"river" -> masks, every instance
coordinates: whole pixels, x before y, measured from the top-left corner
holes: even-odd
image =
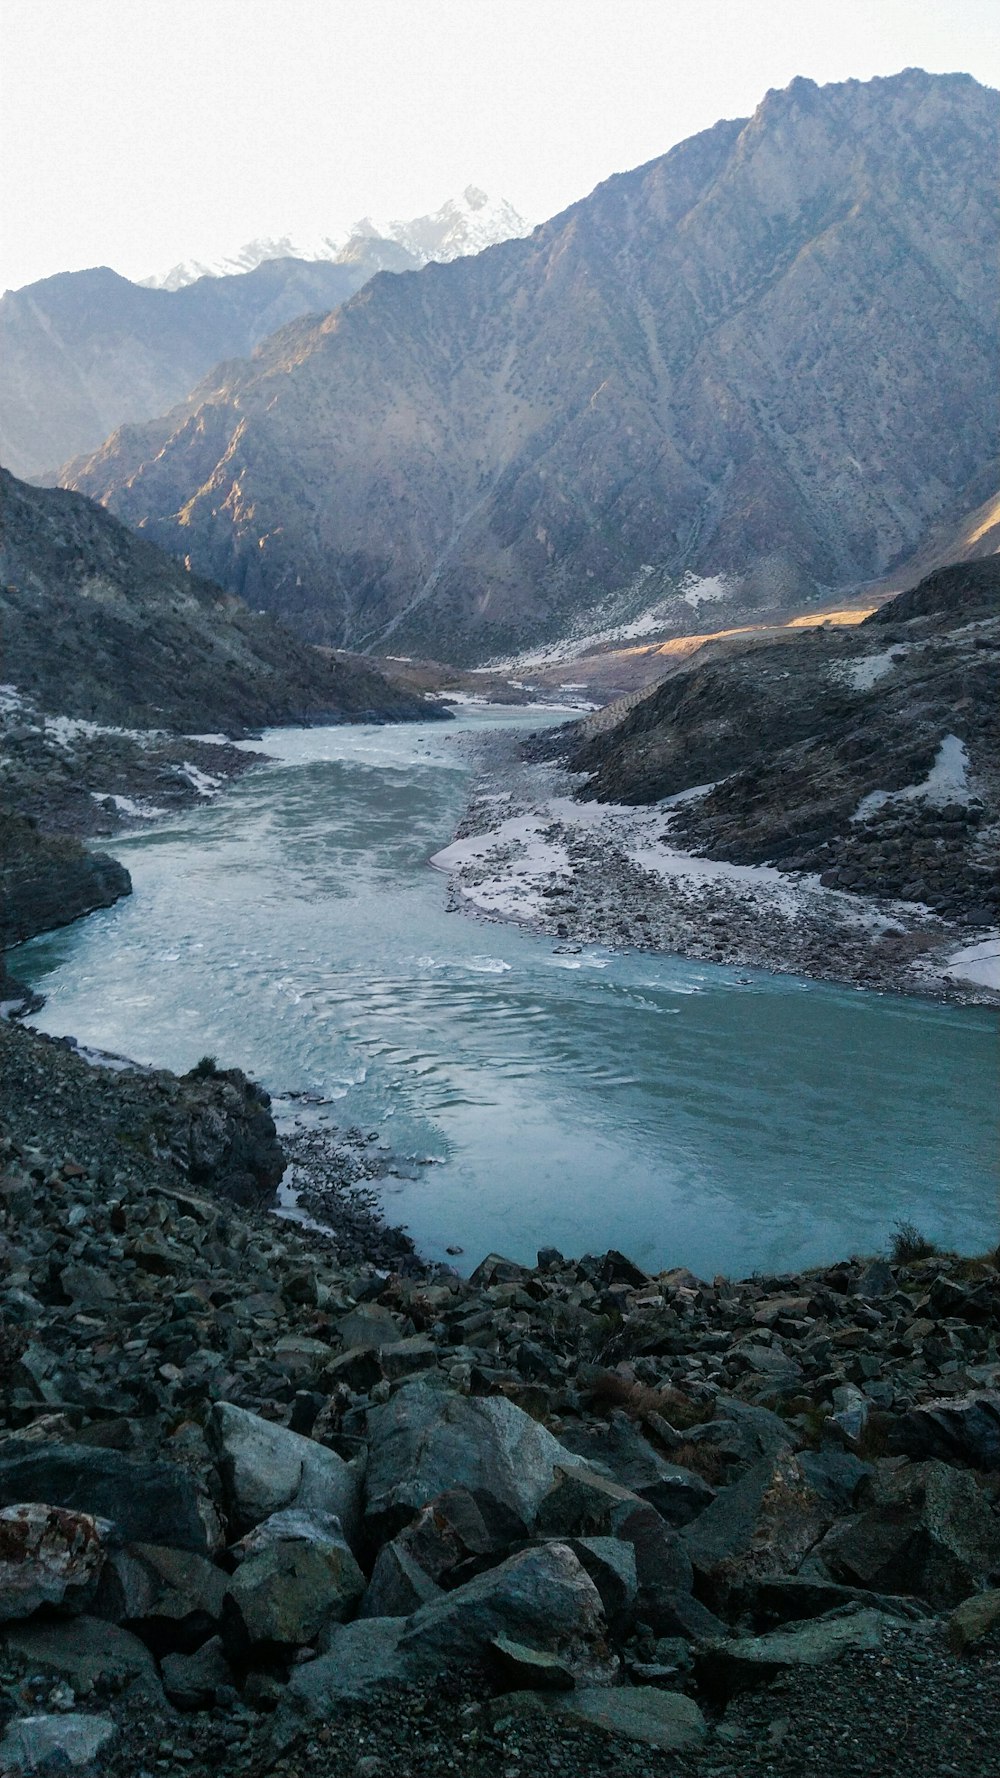
[[[109,846],[133,874],[133,898],[20,949],[11,966],[48,996],[37,1025],[144,1061],[184,1070],[206,1052],[242,1066],[275,1093],[306,1090],[325,1100],[336,1121],[378,1131],[409,1164],[382,1182],[387,1217],[406,1224],[421,1251],[434,1258],[460,1247],[467,1269],[491,1248],[530,1262],[540,1244],[574,1255],[618,1246],[650,1270],[681,1263],[704,1275],[786,1269],[884,1249],[895,1221],[908,1218],[937,1241],[975,1252],[997,1242],[996,1013],[597,947],[567,956],[533,933],[448,912],[446,882],[427,862],[449,840],[467,797],[471,764],[465,733],[501,722],[538,726],[537,713],[468,713],[451,725],[270,731],[264,744],[275,757],[210,804]]]

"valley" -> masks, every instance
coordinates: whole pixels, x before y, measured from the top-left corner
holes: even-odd
[[[167,266],[214,205],[220,248],[136,284],[105,267],[56,274],[0,298],[0,1773],[9,1778],[932,1778],[995,1778],[1000,1696],[1000,1100],[1000,510],[997,505],[996,90],[969,76],[907,67],[865,80],[796,78],[721,122],[682,105],[683,8],[634,8],[670,50],[656,81],[651,160],[596,146],[615,105],[614,35],[641,110],[636,45],[617,14],[561,149],[550,131],[589,18],[552,59],[541,14],[521,41],[515,14],[470,62],[488,8],[452,15],[428,63],[418,26],[439,2],[353,15],[218,2],[166,35],[134,8],[104,38],[68,12],[46,62],[46,127],[25,131],[47,199],[81,267],[86,221]],[[474,185],[434,211],[458,116],[488,165],[517,147],[517,92],[543,71],[535,160],[581,145],[622,170],[536,228]],[[134,144],[95,191],[118,39],[134,48],[121,115],[149,75],[148,190],[126,216]],[[339,234],[304,229],[360,174],[396,201]],[[79,166],[41,179],[60,101],[78,121]],[[696,63],[711,95],[726,58],[698,19]],[[776,60],[732,8],[733,44]],[[222,28],[207,89],[195,47]]]

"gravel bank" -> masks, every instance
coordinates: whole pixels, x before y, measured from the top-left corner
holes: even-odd
[[[516,736],[502,734],[477,737],[480,771],[455,841],[432,860],[449,875],[453,904],[488,920],[511,919],[564,943],[667,952],[708,962],[795,974],[889,992],[943,996],[960,1003],[1000,1004],[1000,993],[984,983],[963,979],[952,959],[970,941],[967,931],[923,906],[825,888],[815,875],[711,860],[682,849],[671,830],[691,794],[650,808],[576,801],[574,793],[584,780],[549,761],[526,762]]]

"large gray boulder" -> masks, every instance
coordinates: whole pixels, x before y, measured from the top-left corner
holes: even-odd
[[[0,1509],[0,1622],[28,1617],[42,1606],[59,1607],[66,1611],[83,1610],[94,1594],[106,1555],[106,1534],[110,1527],[89,1515],[34,1502]]]
[[[899,1620],[874,1610],[862,1610],[851,1615],[803,1623],[764,1636],[730,1639],[703,1651],[696,1662],[699,1681],[716,1703],[722,1703],[736,1693],[769,1683],[785,1671],[801,1666],[813,1666],[832,1661],[849,1651],[868,1651],[881,1648],[885,1626],[899,1628]]]
[[[0,1741],[0,1773],[23,1774],[28,1778],[36,1774],[93,1768],[101,1755],[110,1747],[117,1733],[112,1717],[96,1715],[64,1714],[25,1717],[11,1723]]]
[[[197,1553],[150,1544],[133,1544],[111,1552],[103,1570],[93,1606],[94,1614],[129,1628],[159,1655],[169,1651],[191,1652],[212,1633],[220,1621],[228,1577],[222,1569]]]
[[[309,1644],[324,1627],[349,1615],[365,1590],[365,1578],[343,1536],[339,1522],[334,1516],[302,1508],[274,1514],[235,1547],[239,1565],[230,1583],[225,1604],[225,1631],[227,1643],[237,1656],[257,1645],[293,1648]]]
[[[774,1456],[761,1458],[735,1483],[721,1491],[713,1503],[680,1533],[700,1580],[703,1596],[718,1610],[730,1603],[742,1588],[766,1576],[794,1573],[831,1523],[833,1508],[812,1489],[798,1458],[786,1449]]]
[[[78,1694],[89,1694],[94,1688],[113,1693],[126,1692],[162,1705],[162,1693],[154,1659],[140,1639],[117,1626],[85,1615],[65,1622],[35,1622],[10,1628],[4,1639],[5,1648],[25,1661],[32,1672],[43,1672],[67,1681]]]
[[[275,1513],[288,1508],[315,1509],[338,1517],[348,1541],[356,1534],[363,1472],[357,1463],[349,1463],[327,1447],[225,1401],[215,1405],[209,1431],[223,1483],[227,1507],[233,1528],[242,1533]]]
[[[366,1483],[366,1525],[378,1543],[400,1530],[414,1513],[447,1489],[466,1488],[491,1523],[506,1519],[511,1537],[532,1528],[540,1501],[551,1486],[557,1468],[585,1467],[581,1459],[564,1448],[546,1429],[504,1397],[468,1398],[418,1381],[400,1388],[390,1401],[369,1413],[369,1462]]]
[[[665,1752],[692,1752],[702,1745],[708,1729],[697,1703],[682,1694],[645,1685],[614,1688],[583,1687],[554,1695],[530,1691],[508,1694],[493,1707],[496,1716],[507,1716],[512,1712],[529,1716],[544,1715],[588,1728],[596,1727],[616,1736]]]
[[[899,1432],[899,1443],[913,1457],[937,1457],[952,1462],[957,1460],[985,1470],[1000,1470],[1000,1391],[979,1390],[960,1397],[945,1397],[926,1401],[910,1409],[904,1417]]]
[[[400,1682],[411,1674],[397,1650],[408,1621],[401,1617],[360,1619],[336,1628],[324,1642],[326,1651],[318,1658],[292,1669],[285,1704],[279,1712],[278,1741],[282,1740],[283,1732],[298,1733],[302,1712],[325,1716],[335,1703],[361,1701],[388,1684]]]
[[[974,1473],[931,1460],[897,1469],[890,1466],[868,1486],[866,1510],[836,1524],[814,1551],[833,1580],[879,1592],[914,1594],[940,1610],[950,1608],[987,1583],[1000,1565],[1000,1523]]]
[[[55,1443],[37,1444],[11,1439],[0,1456],[0,1506],[42,1502],[111,1521],[123,1541],[150,1542],[207,1554],[222,1546],[221,1526],[212,1503],[191,1471],[169,1462],[134,1459],[114,1450],[81,1445]]]
[[[423,1607],[410,1619],[399,1649],[404,1658],[436,1668],[483,1656],[496,1636],[504,1635],[548,1653],[558,1653],[576,1682],[607,1685],[617,1676],[618,1664],[607,1643],[607,1626],[600,1593],[576,1555],[566,1544],[550,1543],[521,1552],[436,1601]]]
[[[491,1663],[502,1677],[505,1665],[495,1644],[506,1641],[543,1656],[556,1656],[569,1684],[605,1685],[615,1683],[619,1664],[609,1646],[601,1595],[574,1553],[563,1543],[531,1547],[416,1611],[408,1618],[369,1618],[331,1630],[320,1637],[321,1656],[292,1673],[290,1702],[325,1713],[334,1702],[366,1696],[388,1681],[413,1682],[435,1677],[446,1668],[467,1668],[470,1663]]]

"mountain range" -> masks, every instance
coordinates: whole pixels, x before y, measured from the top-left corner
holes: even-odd
[[[746,610],[786,610],[825,592],[877,579],[918,549],[931,527],[953,524],[996,492],[996,144],[1000,97],[966,76],[908,71],[890,78],[820,87],[803,78],[767,95],[752,118],[721,122],[640,169],[614,177],[530,236],[448,264],[376,279],[324,319],[292,322],[261,345],[253,359],[221,366],[164,419],[125,428],[62,477],[255,605],[278,611],[305,636],[343,646],[481,661],[572,630],[655,614],[665,626],[689,627],[708,598],[716,628]]]
[[[528,233],[528,224],[506,199],[495,200],[475,185],[468,185],[459,196],[448,200],[434,213],[406,221],[380,221],[365,215],[344,235],[317,235],[304,240],[288,235],[279,238],[261,237],[248,242],[234,254],[210,262],[188,261],[177,264],[166,274],[141,280],[144,286],[175,290],[206,276],[228,276],[250,271],[269,260],[285,258],[351,264],[361,258],[375,269],[404,270],[476,253],[503,240]]]
[[[145,420],[173,406],[219,362],[252,354],[262,340],[290,321],[311,314],[318,318],[347,299],[378,271],[413,270],[433,260],[447,260],[524,231],[526,225],[509,204],[493,201],[472,185],[432,216],[381,225],[364,218],[341,243],[325,239],[298,247],[289,240],[255,242],[216,266],[181,265],[162,279],[135,284],[106,267],[56,275],[0,296],[0,461],[16,475],[52,479],[63,462],[96,447],[122,424]]]

